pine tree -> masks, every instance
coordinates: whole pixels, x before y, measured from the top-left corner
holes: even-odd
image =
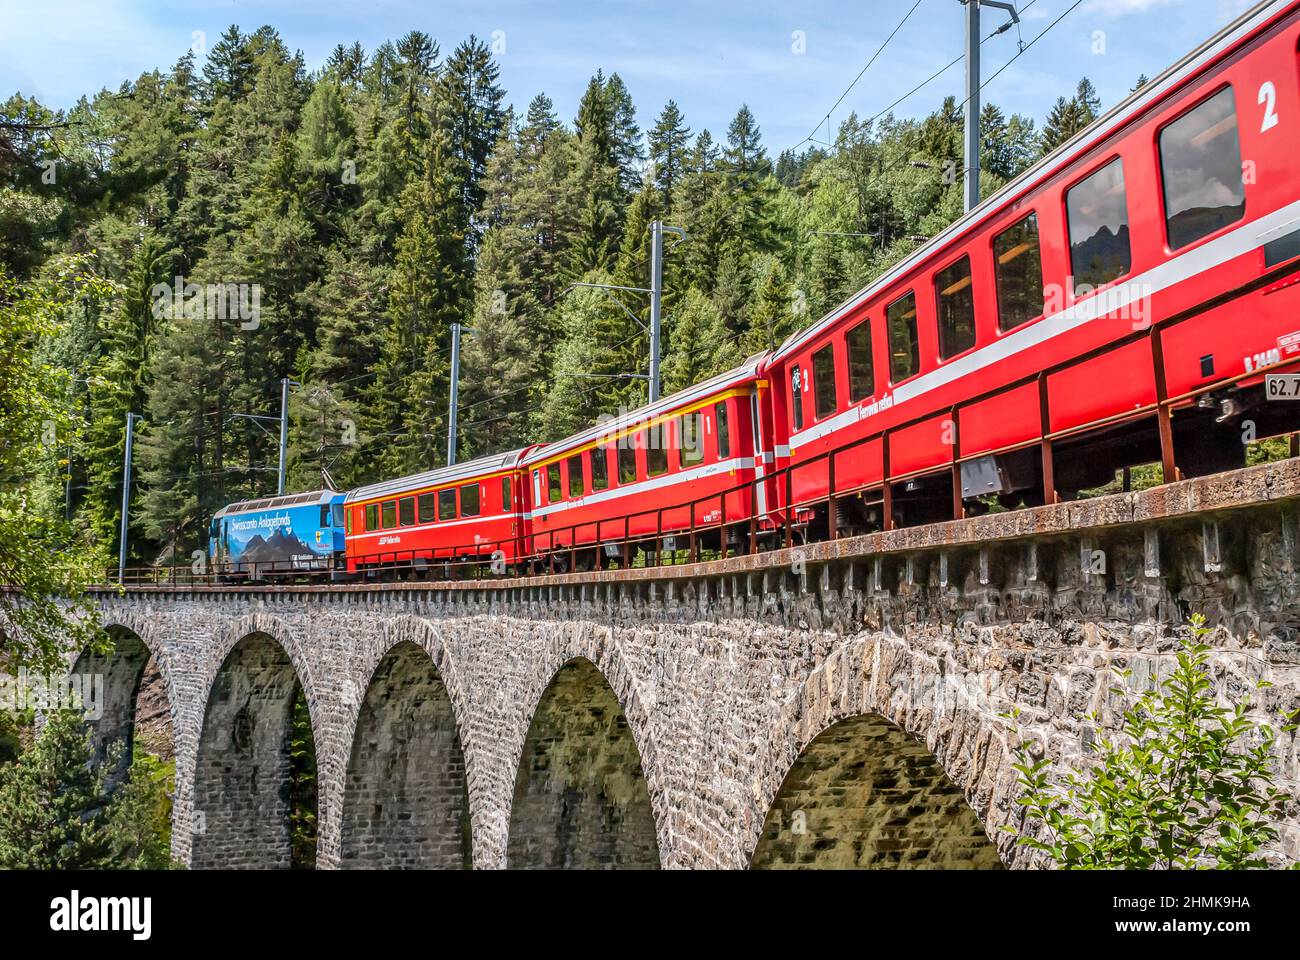
[[[125,423],[128,412],[140,414],[144,409],[152,351],[157,331],[155,284],[166,284],[166,266],[169,259],[156,237],[146,236],[138,245],[116,310],[108,314],[102,335],[99,358],[88,372],[91,413],[83,449],[89,486],[85,511],[93,538],[101,544],[111,544],[117,541],[121,499],[121,474],[125,444]]]
[[[302,121],[297,133],[297,154],[295,166],[301,179],[300,195],[319,242],[327,243],[337,239],[342,230],[341,219],[348,214],[359,200],[359,192],[355,183],[356,146],[354,124],[339,81],[328,77],[317,83],[302,112]]]
[[[779,186],[771,176],[771,164],[761,143],[761,133],[753,116],[747,106],[742,106],[729,126],[726,148],[723,152],[722,166],[726,176],[730,210],[725,228],[731,238],[740,237],[757,252],[772,252],[778,247],[779,239],[774,228],[772,207]]]
[[[757,291],[756,300],[748,318],[748,327],[744,340],[747,353],[776,349],[797,327],[797,321],[791,308],[792,302],[790,286],[779,261],[771,260],[767,264]]]
[[[670,100],[663,109],[654,128],[649,134],[650,156],[653,170],[654,182],[660,193],[661,203],[665,216],[671,216],[673,193],[684,176],[687,169],[690,133],[675,102]]]
[[[499,70],[487,45],[472,35],[457,47],[443,66],[438,83],[439,110],[448,131],[449,149],[463,178],[460,186],[462,223],[472,250],[477,247],[479,236],[477,228],[471,226],[475,212],[481,207],[484,199],[483,183],[490,154],[502,132],[506,117],[503,107],[504,92],[498,83]]]
[[[1101,102],[1094,86],[1087,77],[1082,77],[1077,86],[1075,100],[1079,104],[1081,112],[1085,119],[1085,125],[1092,122],[1099,117]]]
[[[488,232],[481,252],[480,265],[493,282],[481,284],[474,306],[472,332],[462,352],[463,418],[460,425],[467,454],[478,455],[499,452],[526,445],[540,426],[532,414],[543,392],[543,359],[536,348],[539,305],[524,285],[515,264],[508,261],[496,263],[495,234]]]
[[[604,137],[589,123],[586,131],[576,143],[577,157],[572,177],[574,185],[573,192],[582,199],[570,248],[568,275],[575,278],[593,270],[612,271],[621,233],[618,167],[607,160],[601,145]]]
[[[778,158],[774,172],[776,179],[786,187],[792,189],[797,186],[801,172],[799,163],[791,150],[787,149],[782,151]]]
[[[647,182],[628,208],[624,235],[612,281],[619,286],[645,288],[649,285],[652,251],[651,222],[660,217],[659,196],[652,183]],[[642,373],[649,369],[649,348],[648,333],[650,317],[648,297],[616,292],[611,294],[627,305],[629,311],[636,319],[619,310],[623,319],[610,324],[602,331],[604,339],[601,344],[609,351],[610,361],[617,372]],[[615,401],[629,407],[636,406],[646,395],[641,381],[629,378],[613,384],[601,393],[608,403]],[[664,296],[663,313],[670,314],[674,307],[673,298]]]
[[[980,114],[980,162],[982,170],[987,170],[1003,180],[1009,179],[1013,166],[1012,149],[1009,139],[1007,119],[1001,110],[993,103],[986,103]]]
[[[376,476],[393,476],[434,467],[446,411],[447,355],[451,323],[467,321],[470,285],[460,204],[465,177],[462,166],[451,151],[449,130],[439,122],[428,143],[423,178],[409,186],[403,201],[405,229],[397,245],[397,255],[389,291],[389,320],[373,387],[369,392],[372,438],[387,436],[373,464]]]
[[[556,346],[550,388],[542,408],[542,431],[534,440],[557,439],[596,422],[601,416],[617,414],[627,395],[629,374],[643,372],[625,370],[620,357],[609,347],[616,342],[611,331],[624,329],[628,321],[621,308],[601,290],[580,289],[563,298],[558,313],[562,339]],[[594,272],[585,277],[589,283],[610,283],[612,278],[607,274]]]
[[[617,165],[614,141],[614,115],[607,92],[607,84],[602,71],[598,70],[596,74],[591,78],[580,102],[575,127],[579,139],[589,144],[594,155],[602,164]]]
[[[641,168],[645,158],[641,132],[635,118],[635,109],[629,92],[618,74],[614,73],[609,78],[605,86],[604,95],[607,101],[611,125],[611,140],[614,160],[618,168],[618,184],[624,196],[629,196],[640,187],[642,176]]]
[[[75,710],[58,710],[50,712],[37,740],[12,764],[0,766],[0,869],[100,869],[114,866],[113,846],[109,830],[112,812],[108,791],[100,772],[112,765],[92,765],[92,750],[82,714]]]
[[[1075,96],[1068,100],[1059,97],[1046,119],[1041,137],[1041,148],[1044,155],[1069,140],[1099,117],[1100,109],[1100,99],[1090,81],[1085,77],[1078,82]]]
[[[366,62],[363,46],[358,42],[354,42],[350,45],[337,44],[326,61],[325,72],[332,75],[341,83],[353,85],[361,82]]]
[[[720,153],[709,131],[705,129],[698,136],[691,152],[689,167],[691,171],[706,174],[714,171],[720,159]]]
[[[202,89],[205,102],[209,104],[221,99],[233,101],[243,97],[251,84],[254,64],[248,38],[241,33],[237,25],[232,24],[221,36],[208,53],[203,70],[203,80]]]
[[[728,127],[727,146],[723,154],[727,170],[736,181],[745,182],[759,179],[769,173],[770,165],[761,142],[761,132],[748,106],[742,105]]]
[[[525,143],[529,145],[533,154],[538,154],[545,146],[550,136],[561,127],[554,110],[553,101],[543,93],[539,93],[531,100],[528,106],[521,135]]]
[[[667,394],[683,389],[735,366],[739,361],[739,347],[728,337],[721,313],[708,297],[695,288],[689,288],[667,326],[669,347],[663,362],[663,393]]]

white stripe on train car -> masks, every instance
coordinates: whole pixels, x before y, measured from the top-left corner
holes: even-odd
[[[360,534],[347,534],[347,540],[359,540],[388,535],[411,533],[471,524],[481,524],[487,521],[526,518],[528,514],[518,512],[507,514],[482,516],[443,521],[438,521],[417,525],[388,528]]]
[[[1123,310],[1144,297],[1158,293],[1258,248],[1264,235],[1269,235],[1296,221],[1300,212],[1300,201],[1296,201],[1152,269],[1027,326],[927,373],[900,384],[892,391],[891,406],[913,399],[1077,328],[1083,324]],[[797,447],[835,432],[872,415],[864,413],[872,404],[864,403],[835,415],[791,436],[791,446]]]

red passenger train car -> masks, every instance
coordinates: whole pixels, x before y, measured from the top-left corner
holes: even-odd
[[[497,560],[501,566],[517,562],[526,536],[527,499],[519,481],[519,462],[529,447],[407,477],[363,487],[349,492],[344,502],[347,571],[351,573],[370,571],[383,567],[396,567],[421,572],[432,569],[433,561]]]
[[[609,561],[631,562],[623,547],[637,541],[650,553],[688,547],[717,549],[726,541],[737,547],[748,533],[755,457],[755,428],[759,407],[756,382],[760,355],[731,371],[559,441],[534,448],[521,461],[530,499],[530,553],[552,569],[587,568]]]
[[[1040,502],[1105,484],[1123,467],[1159,460],[1168,480],[1244,464],[1243,434],[1261,437],[1296,429],[1291,405],[1265,402],[1264,376],[1300,363],[1300,167],[1300,4],[1264,3],[1153,81],[813,326],[790,338],[761,368],[771,381],[774,467],[792,469],[775,484],[773,509],[792,507],[810,537],[960,516],[1000,498],[1006,506]]]

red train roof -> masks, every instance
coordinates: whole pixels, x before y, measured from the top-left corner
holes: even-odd
[[[764,351],[750,357],[739,366],[692,386],[685,388],[659,400],[600,422],[578,433],[565,438],[531,448],[520,461],[525,466],[547,459],[568,448],[588,443],[603,436],[671,412],[676,409],[687,406],[711,395],[757,378],[760,366],[768,354]]]

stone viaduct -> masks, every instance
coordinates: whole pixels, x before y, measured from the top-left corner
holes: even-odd
[[[1149,490],[685,566],[484,582],[261,587],[101,588],[96,599],[117,645],[110,654],[75,654],[69,661],[107,678],[106,710],[93,730],[98,745],[130,740],[136,689],[151,657],[166,686],[177,760],[173,855],[192,866],[275,867],[290,862],[288,771],[292,704],[301,688],[310,714],[318,795],[318,867],[1026,867],[1036,860],[1003,826],[1024,830],[1012,761],[1019,745],[1074,767],[1086,765],[1097,725],[1112,728],[1128,700],[1170,667],[1175,630],[1197,611],[1211,623],[1215,688],[1226,701],[1250,695],[1259,719],[1273,724],[1300,704],[1300,463],[1287,461]],[[1273,857],[1300,858],[1300,800],[1287,813]],[[1299,769],[1293,733],[1278,740],[1279,781],[1295,793]]]

